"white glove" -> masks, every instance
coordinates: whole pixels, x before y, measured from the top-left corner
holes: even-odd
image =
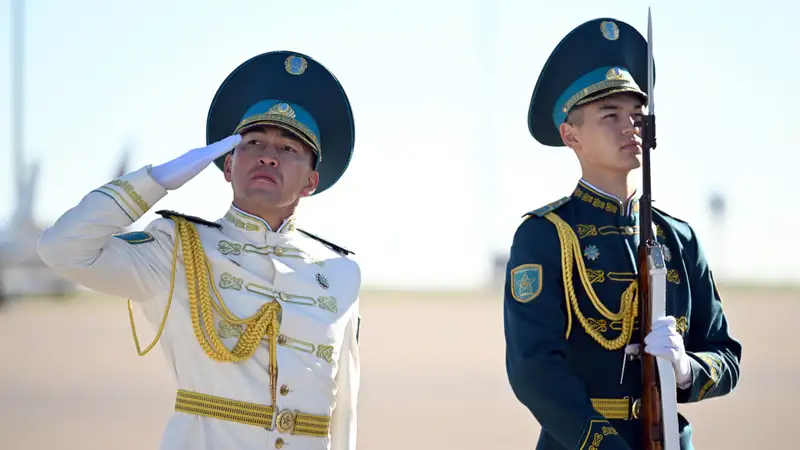
[[[644,342],[645,346],[644,351],[654,356],[662,358],[671,362],[673,366],[678,386],[685,389],[691,382],[691,367],[689,357],[686,353],[682,336],[676,331],[676,320],[671,315],[655,320],[650,333],[645,338]]]
[[[228,137],[205,147],[190,150],[177,158],[157,166],[152,167],[150,173],[154,180],[167,190],[175,190],[182,186],[197,175],[218,157],[227,153],[233,149],[241,141],[242,137],[237,134]]]

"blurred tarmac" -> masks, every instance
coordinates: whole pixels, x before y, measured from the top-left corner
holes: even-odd
[[[359,445],[360,450],[441,449],[480,450],[533,448],[540,428],[528,411],[515,400],[504,375],[502,303],[496,295],[364,292],[361,330],[362,374]],[[159,347],[143,358],[134,349],[124,300],[89,294],[82,298],[60,302],[36,298],[13,303],[0,310],[0,433],[3,450],[133,450],[156,449],[174,403],[174,386]],[[793,449],[794,419],[800,410],[792,397],[800,396],[800,352],[795,331],[800,309],[799,292],[720,289],[733,334],[743,342],[743,369],[739,387],[730,396],[679,407],[694,424],[696,449]],[[154,334],[139,310],[135,309],[141,342],[148,343]]]

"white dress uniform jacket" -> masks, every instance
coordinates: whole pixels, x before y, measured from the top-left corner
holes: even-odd
[[[274,232],[266,222],[231,206],[224,218],[212,222],[164,211],[142,231],[120,234],[168,193],[150,176],[148,165],[92,191],[44,232],[39,243],[39,253],[44,262],[61,275],[94,290],[129,299],[141,307],[145,317],[160,333],[159,339],[178,386],[176,409],[166,428],[160,448],[164,450],[263,450],[269,448],[355,450],[357,435],[357,404],[360,370],[358,343],[360,268],[342,249],[295,228],[292,217]],[[192,245],[191,235],[199,237],[198,245]]]

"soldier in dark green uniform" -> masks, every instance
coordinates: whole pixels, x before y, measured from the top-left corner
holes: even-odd
[[[582,168],[582,177],[571,194],[527,214],[513,237],[505,283],[504,314],[507,375],[514,393],[542,426],[537,449],[637,449],[642,441],[637,406],[642,389],[640,359],[623,359],[641,350],[637,312],[637,262],[639,207],[636,189],[641,176],[641,134],[636,122],[646,106],[647,64],[647,41],[632,26],[609,17],[586,22],[567,35],[549,57],[534,90],[529,111],[529,130],[536,140],[546,146],[567,146],[576,153]],[[653,215],[656,239],[666,247],[667,281],[667,317],[657,320],[644,343],[644,351],[672,362],[677,380],[678,403],[696,402],[729,394],[739,381],[741,344],[731,336],[717,288],[702,248],[691,225],[656,208]],[[685,417],[678,415],[681,449],[691,449],[691,427]]]

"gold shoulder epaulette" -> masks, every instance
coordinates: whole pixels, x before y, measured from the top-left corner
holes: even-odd
[[[160,210],[155,212],[165,218],[169,218],[174,216],[181,217],[185,219],[190,222],[207,226],[215,228],[219,228],[223,227],[220,224],[208,221],[198,217],[182,214],[174,211],[168,210]]]
[[[567,203],[571,198],[570,196],[565,196],[544,206],[529,212],[523,215],[523,218],[527,218],[531,216],[535,216],[542,217],[547,213],[555,210]]]

